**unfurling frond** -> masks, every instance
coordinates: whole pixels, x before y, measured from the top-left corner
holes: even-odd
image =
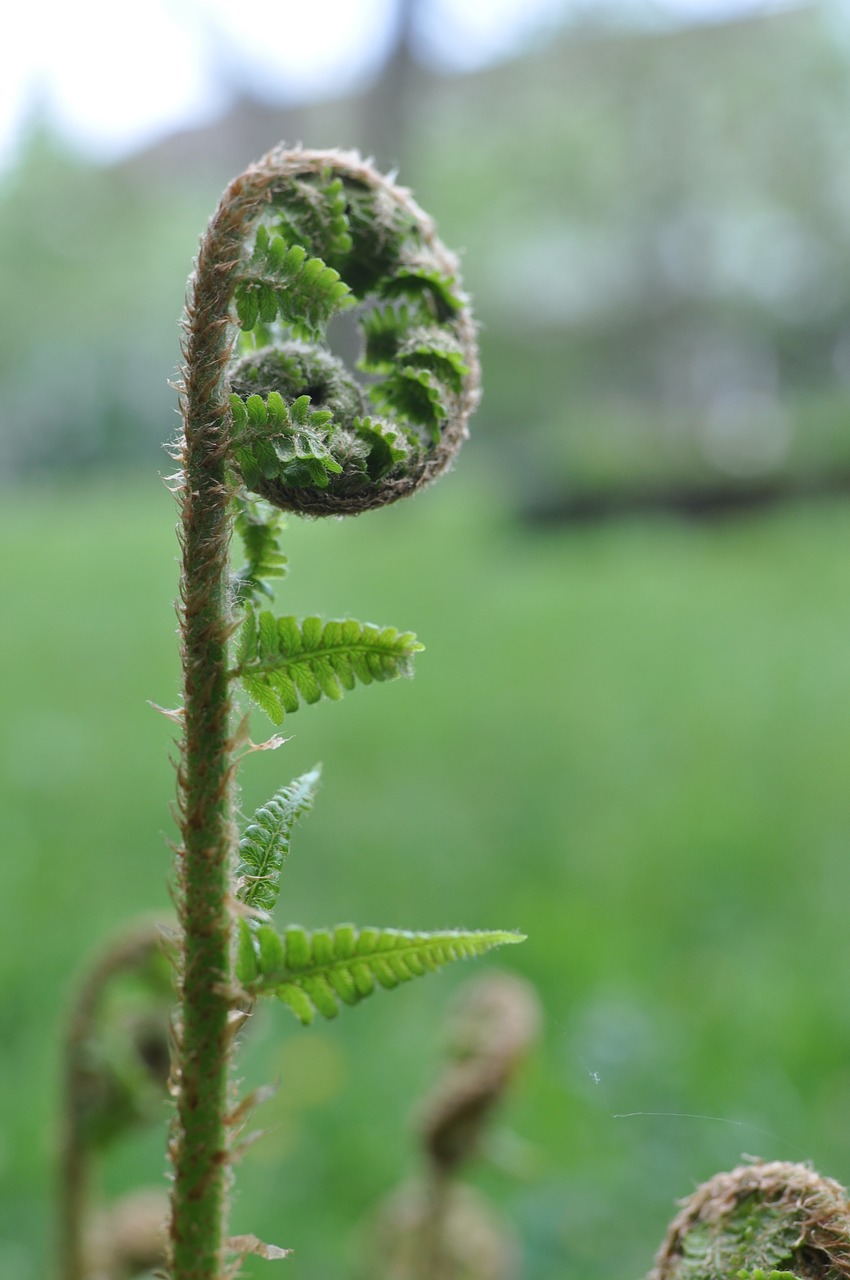
[[[289,838],[295,822],[311,810],[320,778],[319,766],[284,787],[255,812],[240,841],[240,858],[237,870],[237,898],[247,905],[269,912],[274,908],[278,896],[281,871],[289,850]]]
[[[388,989],[456,960],[477,957],[496,947],[524,941],[524,935],[513,932],[474,932],[454,931],[415,933],[392,929],[362,928],[347,924],[311,932],[292,925],[281,935],[265,924],[253,933],[244,921],[239,924],[242,936],[236,977],[251,995],[272,994],[288,1005],[303,1024],[312,1023],[316,1010],[328,1019],[337,1015],[340,1002],[353,1006],[372,993],[376,985]]]
[[[249,608],[241,631],[237,651],[237,666],[232,674],[239,677],[247,693],[276,724],[282,723],[285,713],[296,712],[302,700],[313,704],[323,696],[336,701],[357,683],[368,684],[412,675],[413,656],[424,648],[412,633],[352,620],[323,622],[320,618],[310,617],[299,623],[294,617],[277,618],[267,610],[257,615]]]
[[[414,454],[419,445],[398,427],[368,415],[368,402],[363,389],[334,356],[296,343],[287,343],[266,348],[241,359],[233,371],[231,406],[234,431],[233,460],[248,488],[273,495],[280,489],[327,489],[335,476],[359,477],[363,485],[375,482]]]
[[[267,157],[271,164],[281,161],[268,190],[268,201],[237,264],[230,311],[245,339],[229,369],[235,431],[229,461],[248,489],[282,509],[317,515],[358,513],[393,501],[421,487],[446,468],[465,437],[467,420],[478,400],[478,374],[474,327],[454,258],[437,239],[431,222],[406,192],[352,154],[295,151]],[[366,343],[361,367],[377,377],[360,382],[329,352],[324,334],[334,314],[354,304]],[[296,406],[309,406],[302,422]]]

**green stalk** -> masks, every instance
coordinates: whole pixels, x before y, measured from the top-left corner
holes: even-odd
[[[226,1124],[228,1094],[231,930],[229,879],[237,842],[233,818],[233,762],[227,646],[231,625],[227,598],[230,530],[225,462],[230,426],[224,372],[233,347],[229,305],[247,227],[262,209],[262,194],[246,175],[229,186],[202,242],[186,308],[184,351],[182,481],[180,490],[182,559],[180,615],[184,687],[184,732],[178,776],[182,843],[179,853],[180,916],[183,932],[180,978],[181,1011],[177,1033],[177,1116],[171,1147],[174,1170],[170,1243],[172,1280],[219,1280],[223,1272],[229,1159]]]

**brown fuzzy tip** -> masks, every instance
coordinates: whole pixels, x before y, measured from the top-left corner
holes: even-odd
[[[670,1227],[647,1280],[729,1280],[740,1271],[779,1270],[791,1272],[798,1280],[844,1280],[850,1276],[850,1205],[847,1192],[837,1181],[819,1175],[807,1164],[757,1161],[713,1177],[683,1202]]]
[[[159,1189],[144,1189],[129,1194],[98,1215],[93,1226],[89,1243],[88,1274],[91,1280],[125,1280],[151,1272],[163,1264],[165,1253],[165,1222],[168,1208],[167,1195]]]
[[[447,1027],[447,1043],[450,1059],[437,1086],[424,1105],[421,1126],[424,1147],[436,1171],[445,1173],[454,1170],[476,1151],[482,1131],[493,1109],[499,1104],[512,1079],[539,1036],[541,1019],[540,1003],[533,986],[513,974],[493,972],[466,984],[461,990]]]

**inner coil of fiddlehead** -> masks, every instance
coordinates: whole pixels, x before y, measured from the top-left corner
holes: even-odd
[[[447,466],[467,434],[467,421],[478,400],[478,371],[474,324],[459,281],[457,262],[437,238],[430,221],[408,194],[351,153],[293,151],[274,153],[267,159],[277,168],[267,208],[255,231],[237,280],[234,297],[236,319],[243,333],[239,353],[229,369],[234,430],[233,461],[247,489],[285,510],[317,515],[354,513],[386,504],[422,486]],[[362,342],[358,379],[326,346],[327,325],[336,313],[355,307]]]

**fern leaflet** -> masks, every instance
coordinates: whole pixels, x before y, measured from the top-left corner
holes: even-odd
[[[349,924],[309,932],[298,926],[290,926],[282,936],[265,924],[253,933],[245,921],[241,921],[237,978],[251,995],[272,994],[288,1005],[304,1025],[313,1021],[316,1010],[328,1019],[337,1015],[340,1002],[353,1006],[371,994],[377,985],[388,989],[454,961],[478,956],[498,946],[524,941],[523,934],[503,931],[415,933],[393,929],[359,928]]]
[[[237,869],[237,898],[247,905],[269,912],[273,909],[278,897],[282,867],[289,850],[289,838],[295,822],[312,808],[320,777],[320,768],[316,767],[281,789],[255,812],[240,841],[240,859]]]
[[[736,1273],[737,1280],[797,1280],[793,1273],[786,1271],[782,1271],[772,1270],[767,1277],[763,1269],[759,1268],[750,1272],[745,1270],[741,1270]]]
[[[318,256],[310,256],[300,243],[289,244],[281,235],[271,235],[262,224],[257,231],[254,249],[245,272],[236,284],[234,298],[238,323],[243,331],[251,331],[259,322],[270,324],[280,318],[296,336],[309,340],[320,337],[331,316],[352,302],[350,287],[340,277],[339,273]]]
[[[280,549],[280,535],[283,524],[282,514],[268,503],[243,495],[238,495],[232,499],[235,511],[234,526],[243,543],[246,561],[232,576],[233,597],[236,604],[259,603],[263,596],[269,597],[273,594],[270,580],[284,578],[287,572],[287,558]]]
[[[278,198],[277,216],[279,220],[277,229],[287,244],[301,246],[308,252],[331,262],[347,257],[353,246],[346,209],[347,198],[342,179],[338,177],[326,182],[324,174],[317,182],[294,177],[288,184],[285,203]]]
[[[281,723],[285,714],[297,711],[301,701],[314,704],[323,696],[338,701],[344,691],[353,689],[356,683],[368,684],[412,675],[412,657],[424,648],[412,633],[352,620],[322,622],[319,617],[308,617],[299,623],[294,617],[276,617],[267,610],[257,615],[249,608],[241,631],[237,649],[237,666],[230,674],[240,679],[247,693],[276,724]]]
[[[272,390],[264,401],[259,394],[250,394],[245,401],[237,393],[230,396],[235,438],[234,454],[247,488],[257,489],[262,479],[281,482],[296,488],[311,485],[320,488],[327,488],[330,475],[340,474],[342,469],[327,445],[324,432],[334,415],[329,409],[310,410],[310,396],[302,395],[288,406],[279,393]]]
[[[455,280],[438,269],[429,268],[423,265],[399,266],[394,274],[381,282],[378,291],[380,296],[388,300],[402,299],[424,310],[441,324],[449,320],[461,309],[462,300],[455,288]]]

